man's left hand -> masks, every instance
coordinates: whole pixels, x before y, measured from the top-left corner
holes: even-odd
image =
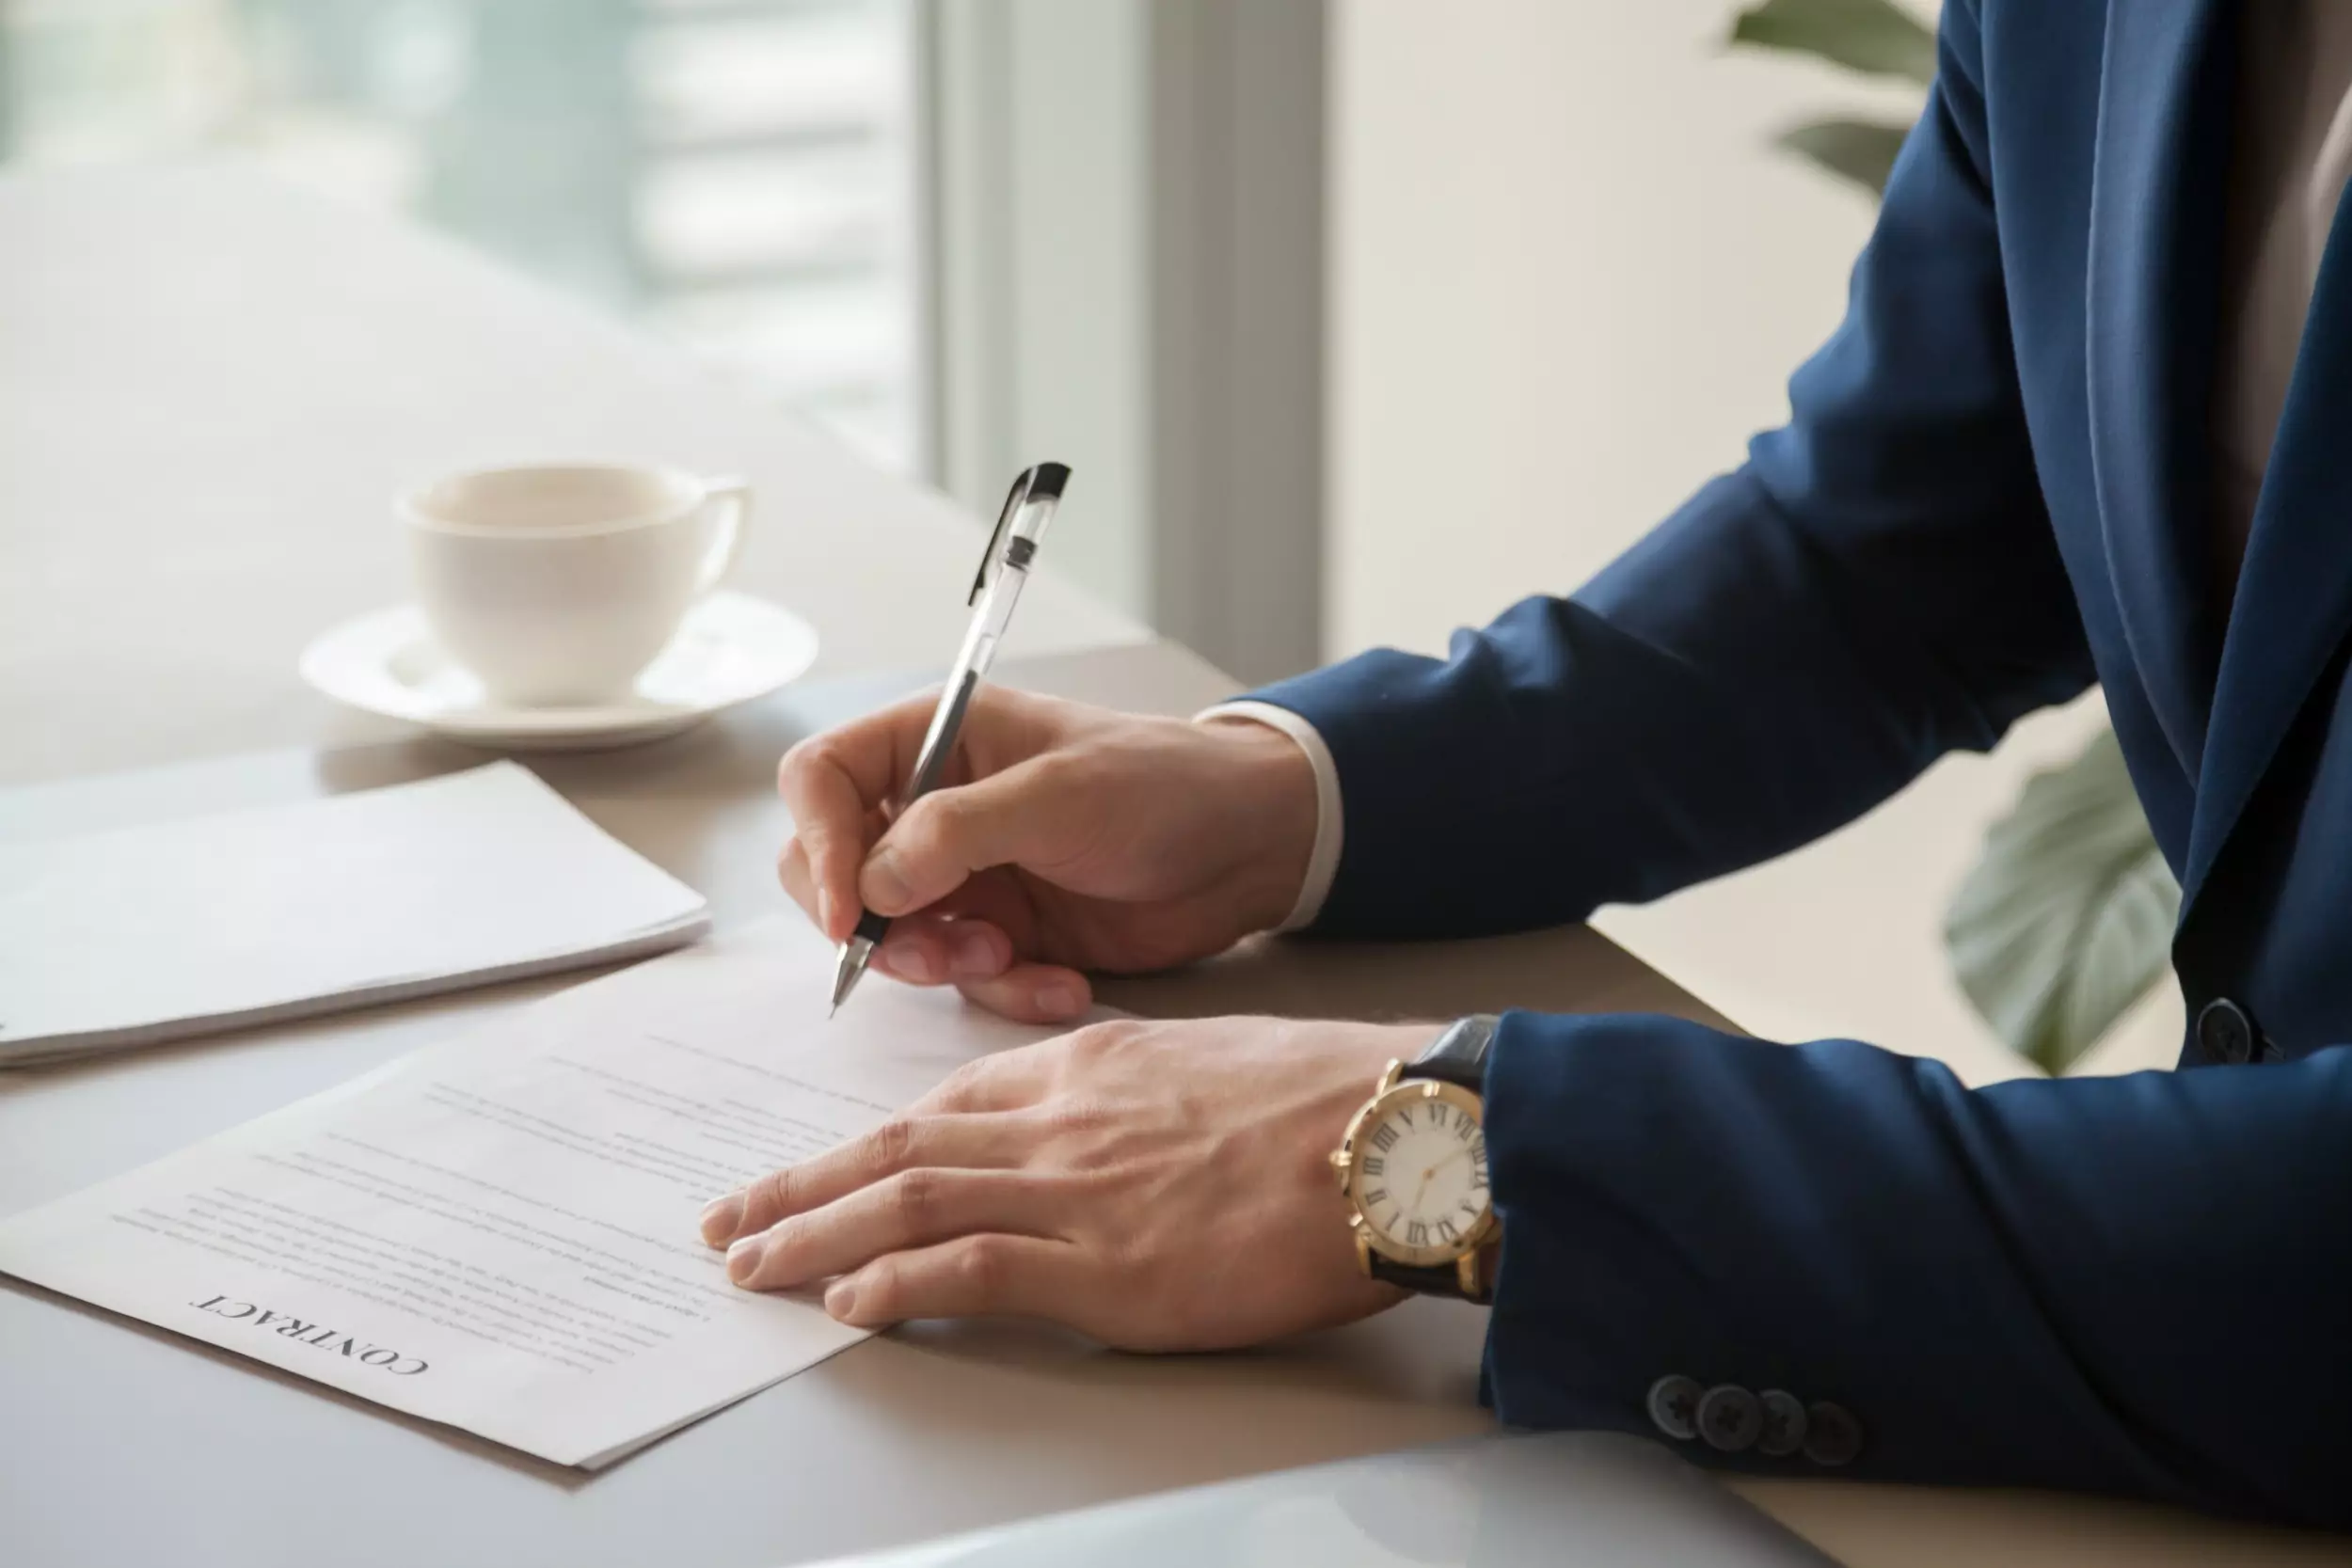
[[[717,1200],[703,1216],[705,1240],[728,1248],[728,1275],[749,1290],[788,1289],[832,1278],[825,1308],[843,1323],[876,1328],[911,1318],[1008,1314],[1055,1320],[1119,1348],[1170,1351],[1232,1348],[1370,1315],[1404,1294],[1361,1275],[1327,1156],[1388,1061],[1414,1057],[1438,1033],[1436,1025],[1371,1025],[1230,1017],[1201,1022],[1104,1023],[970,1063],[914,1107],[865,1136]]]

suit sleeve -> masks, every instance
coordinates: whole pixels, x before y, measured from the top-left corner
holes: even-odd
[[[2040,495],[2018,390],[1991,197],[1973,25],[1959,5],[1947,8],[1938,83],[1893,172],[1878,226],[1856,267],[1843,325],[1792,380],[1790,423],[1756,438],[1743,467],[1713,483],[1574,597],[1528,599],[1482,631],[1458,633],[1446,661],[1377,651],[1256,694],[1311,721],[1335,758],[1344,800],[1346,846],[1314,929],[1339,935],[1409,937],[1477,934],[1580,920],[1603,902],[1641,902],[1801,845],[1868,810],[1949,749],[1990,747],[2019,715],[2080,692],[2093,677],[2085,636]]]
[[[1504,1239],[1488,1344],[1487,1393],[1506,1422],[1655,1433],[1647,1393],[1661,1376],[1790,1394],[1851,1412],[1861,1440],[1843,1474],[1870,1479],[2094,1490],[2344,1529],[2352,1520],[2352,1045],[2290,1063],[1964,1089],[1944,1068],[1851,1042],[1766,1045],[1669,1019],[1505,1015],[1486,1076],[1487,1146]],[[1603,901],[1643,899],[1801,843],[1868,808],[1948,748],[1989,746],[2019,714],[2078,690],[2091,677],[2082,630],[2040,499],[2017,391],[1992,205],[1974,18],[1961,0],[1946,6],[1940,77],[1898,165],[1842,327],[1791,384],[1792,420],[1573,598],[1529,600],[1437,661],[1377,653],[1263,694],[1311,721],[1338,763],[1346,840],[1320,930],[1402,935],[1467,933],[1575,919]],[[1818,1460],[1687,1441],[1691,1457],[1760,1473],[1818,1474]]]
[[[1655,1016],[1563,1018],[1515,1012],[1499,1028],[1486,1082],[1488,1149],[1504,1242],[1488,1343],[1487,1394],[1512,1425],[1655,1431],[1645,1396],[1663,1374],[1832,1402],[1852,1414],[1863,1434],[1848,1474],[1865,1479],[2099,1491],[2312,1527],[2352,1528],[2352,1045],[2284,1064],[1963,1087],[1944,1067],[1847,1041],[1774,1046]],[[1821,1473],[1804,1457],[1718,1452],[1696,1441],[1680,1445],[1690,1457],[1758,1474]]]

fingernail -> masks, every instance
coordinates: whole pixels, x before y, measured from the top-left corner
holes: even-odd
[[[757,1271],[766,1248],[765,1235],[755,1235],[737,1242],[729,1247],[726,1257],[726,1272],[731,1281],[739,1285],[747,1281]]]
[[[745,1202],[743,1194],[737,1192],[711,1202],[703,1212],[700,1220],[701,1234],[707,1244],[719,1245],[734,1235],[743,1216]]]
[[[862,886],[867,902],[880,913],[892,914],[903,912],[911,896],[910,887],[892,852],[884,850],[877,853],[866,864],[862,879]]]
[[[824,1305],[828,1313],[837,1321],[849,1323],[857,1304],[857,1291],[853,1282],[844,1278],[829,1289],[824,1298]]]
[[[966,978],[984,978],[994,974],[999,968],[993,942],[979,932],[967,932],[955,939],[951,958],[951,970],[957,976]]]
[[[885,943],[882,956],[893,972],[905,979],[918,983],[927,983],[936,978],[929,953],[921,943],[910,940]]]
[[[833,901],[829,891],[819,890],[818,896],[818,917],[821,934],[830,937],[833,926],[832,912],[833,909]]]
[[[1075,1016],[1080,1007],[1079,998],[1073,990],[1063,985],[1049,985],[1040,989],[1036,995],[1036,1005],[1041,1013],[1054,1018],[1066,1018]]]

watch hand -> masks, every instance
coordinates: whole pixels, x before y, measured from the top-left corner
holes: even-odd
[[[1442,1157],[1423,1171],[1409,1212],[1418,1212],[1429,1184],[1437,1173],[1456,1160],[1466,1158],[1472,1152],[1468,1147]]]

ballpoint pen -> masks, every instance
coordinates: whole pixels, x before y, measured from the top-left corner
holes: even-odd
[[[1024,471],[1013,483],[987,546],[966,603],[977,607],[927,730],[900,805],[901,810],[934,788],[952,755],[972,698],[995,657],[1041,539],[1056,512],[1071,473],[1067,466],[1048,461]],[[859,922],[839,951],[829,1018],[844,1003],[862,977],[889,927],[889,919],[863,908]]]

